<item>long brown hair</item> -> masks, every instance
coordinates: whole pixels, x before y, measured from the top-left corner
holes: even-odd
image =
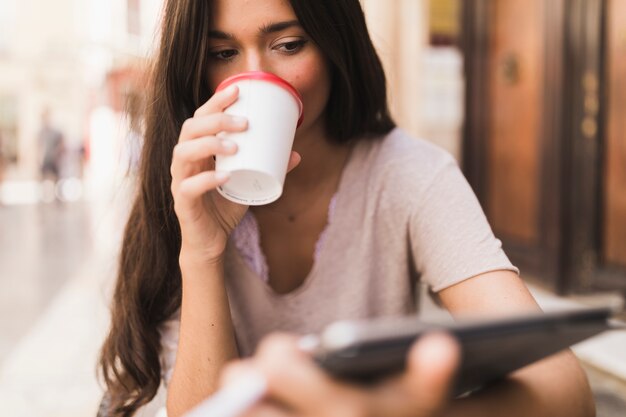
[[[102,348],[99,365],[107,390],[108,416],[129,416],[153,398],[160,384],[160,338],[158,326],[177,311],[181,303],[181,274],[178,263],[181,241],[180,229],[173,207],[170,168],[172,153],[184,121],[212,95],[207,80],[208,53],[207,42],[210,26],[211,0],[167,0],[164,11],[159,52],[153,67],[147,108],[145,140],[142,152],[138,192],[125,229],[119,264],[119,270],[112,303],[112,318],[110,332]],[[332,88],[325,115],[328,134],[333,141],[341,142],[382,135],[395,127],[387,108],[385,77],[382,66],[369,37],[359,0],[289,0],[303,28],[326,55],[331,69]]]

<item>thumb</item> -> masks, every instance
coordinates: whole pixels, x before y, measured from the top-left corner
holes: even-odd
[[[455,373],[460,361],[460,349],[456,340],[450,335],[443,333],[435,333],[423,337],[414,345],[409,354],[407,365],[407,371],[403,377],[408,390],[414,393],[411,397],[415,399],[415,408],[421,411],[418,415],[428,416],[433,415],[445,405],[453,385]]]

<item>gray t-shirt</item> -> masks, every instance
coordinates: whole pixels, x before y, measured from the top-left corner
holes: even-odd
[[[494,270],[509,270],[519,272],[510,262],[502,250],[500,241],[494,237],[479,203],[452,156],[430,143],[412,138],[400,129],[395,129],[385,137],[374,141],[362,141],[356,145],[344,169],[337,193],[333,216],[324,232],[325,238],[311,271],[301,286],[286,295],[277,294],[249,267],[231,240],[228,245],[225,258],[226,283],[239,352],[243,356],[251,355],[261,339],[271,331],[284,331],[302,334],[318,332],[334,320],[406,315],[417,311],[416,283],[423,282],[436,292],[477,275]],[[162,326],[162,371],[168,382],[174,362],[178,338],[178,315]]]

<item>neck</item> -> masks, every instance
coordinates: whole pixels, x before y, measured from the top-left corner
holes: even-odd
[[[342,171],[350,150],[350,146],[343,144],[335,144],[330,141],[322,128],[319,127],[311,129],[296,136],[293,149],[301,155],[301,161],[299,165],[287,175],[284,188],[284,193],[287,197],[292,193],[301,194],[306,193],[310,190],[313,191],[329,181],[333,182]]]

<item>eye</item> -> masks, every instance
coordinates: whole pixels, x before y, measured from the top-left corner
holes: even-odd
[[[289,54],[293,54],[297,52],[302,49],[302,47],[308,42],[305,40],[296,40],[288,42],[282,43],[276,46],[276,49],[282,52]]]
[[[228,61],[234,58],[238,53],[238,51],[234,49],[224,49],[226,50],[215,51],[211,52],[211,56],[216,59],[221,60]]]

